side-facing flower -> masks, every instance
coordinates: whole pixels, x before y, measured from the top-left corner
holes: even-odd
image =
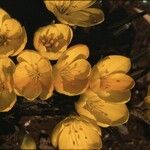
[[[27,41],[27,37],[26,33],[25,28],[21,26],[21,25],[17,20],[10,17],[9,14],[2,9],[0,7],[0,55],[13,56],[17,55],[18,54],[23,50],[25,46]]]
[[[91,66],[87,60],[86,59],[88,58],[89,54],[89,50],[87,46],[85,45],[79,44],[69,48],[68,50],[64,52],[58,60],[56,64],[53,68],[53,76],[54,86],[57,92],[67,95],[71,96],[78,95],[84,92],[88,87],[89,83],[89,79],[91,71]]]
[[[130,100],[131,94],[130,89],[133,88],[134,84],[134,80],[129,76],[125,74],[129,71],[129,70],[131,66],[131,62],[129,58],[123,56],[117,55],[111,55],[107,57],[106,57],[98,62],[93,68],[92,70],[90,84],[90,89],[94,92],[98,94],[100,98],[106,101],[110,102],[121,103],[125,103]]]
[[[104,15],[103,11],[97,8],[93,8],[89,7],[91,6],[97,1],[95,0],[82,0],[84,1],[76,0],[60,0],[56,1],[48,0],[44,0],[44,2],[48,10],[52,12],[57,18],[59,21],[65,24],[81,26],[82,27],[87,27],[96,25],[104,21]]]
[[[81,95],[79,101],[75,104],[77,112],[82,116],[86,117],[89,119],[96,121],[98,125],[104,127],[113,126],[117,126],[122,124],[128,121],[129,114],[128,110],[125,104],[111,103],[100,98],[97,94],[90,90],[88,90],[83,94]]]
[[[101,131],[99,127],[95,124],[84,119],[78,116],[71,116],[69,117],[68,117],[56,125],[56,126],[53,131],[51,139],[51,142],[55,148],[63,149],[67,150],[76,149],[74,150],[84,149],[89,150],[96,149],[100,149],[102,146],[101,137]]]
[[[36,49],[45,57],[51,60],[57,60],[61,55],[67,48],[67,47],[70,43],[72,39],[73,35],[72,29],[68,26],[63,24],[53,24],[39,28],[35,33],[34,38],[34,45],[35,49]]]
[[[14,81],[15,91],[18,95],[22,96],[31,101],[38,97],[40,97],[40,99],[45,100],[51,97],[53,91],[52,76],[52,67],[49,61],[41,56],[38,52],[30,50],[24,50],[17,58],[17,59],[19,63],[16,67],[15,71],[13,75]]]
[[[9,58],[4,56],[0,56],[0,112],[6,112],[10,110],[15,105],[16,101],[16,95],[13,90],[13,78],[12,76],[15,69],[15,65]]]

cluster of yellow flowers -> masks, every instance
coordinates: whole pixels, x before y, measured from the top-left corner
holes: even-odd
[[[84,27],[95,25],[102,22],[104,19],[104,14],[100,9],[94,8],[88,8],[95,2],[94,0],[82,1],[58,1],[44,0],[45,3],[48,9],[53,12],[62,23],[48,25],[40,28],[35,32],[34,39],[34,46],[37,51],[26,49],[25,48],[27,37],[25,29],[18,21],[12,18],[2,9],[0,9],[0,112],[5,112],[10,110],[15,104],[17,99],[16,95],[25,97],[27,100],[32,101],[39,97],[40,99],[45,100],[51,97],[54,89],[59,93],[71,96],[80,95],[80,99],[75,104],[79,116],[70,116],[58,124],[54,130],[52,136],[52,144],[60,149],[99,149],[102,147],[101,138],[101,132],[98,125],[103,127],[116,126],[125,123],[128,119],[129,113],[125,103],[129,101],[131,94],[130,90],[134,85],[134,80],[126,74],[129,70],[131,66],[130,58],[118,55],[111,55],[99,61],[95,66],[91,67],[90,63],[86,60],[89,56],[89,50],[87,46],[82,44],[78,44],[68,48],[69,45],[73,37],[73,31],[67,24],[72,25],[76,25]],[[18,63],[16,66],[9,57],[18,55],[17,58]],[[57,60],[56,64],[52,66],[49,60]]]

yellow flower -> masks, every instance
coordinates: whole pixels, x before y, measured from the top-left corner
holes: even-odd
[[[93,67],[90,79],[90,84],[89,88],[80,98],[76,105],[77,112],[81,115],[85,116],[96,121],[98,125],[99,125],[103,127],[112,126],[116,126],[125,123],[128,119],[129,115],[128,110],[125,104],[126,102],[130,100],[131,93],[130,90],[134,85],[134,80],[126,74],[129,70],[131,66],[131,62],[129,61],[131,60],[126,57],[117,55],[113,55],[107,57],[100,61]]]
[[[52,12],[57,18],[59,21],[65,24],[81,26],[82,27],[87,27],[96,25],[104,21],[104,14],[101,9],[95,8],[88,8],[91,6],[97,1],[95,0],[81,0],[83,1],[75,0],[44,0],[44,2],[48,10]]]
[[[104,127],[113,126],[117,126],[122,124],[128,121],[129,114],[128,110],[125,104],[111,103],[102,99],[95,93],[90,90],[87,90],[80,98],[78,102],[75,104],[77,112],[82,116],[86,117],[97,122],[98,125]]]
[[[97,125],[82,118],[77,116],[72,116],[68,117],[62,121],[54,128],[51,139],[51,142],[55,148],[63,149],[68,150],[66,149],[70,150],[75,149],[75,150],[84,149],[86,150],[99,149],[102,147],[101,137],[101,131]]]
[[[45,57],[46,57],[51,60],[55,60],[59,58],[63,52],[67,49],[67,47],[70,43],[72,39],[73,35],[72,29],[68,26],[63,24],[53,24],[51,25],[45,26],[38,29],[36,32],[34,36],[34,45],[37,50]]]
[[[131,66],[131,63],[129,58],[123,56],[115,55],[111,55],[107,57],[106,57],[98,62],[93,68],[92,71],[91,75],[90,88],[92,91],[98,94],[100,98],[106,101],[110,102],[121,103],[125,103],[130,100],[131,93],[130,90],[134,85],[134,80],[129,76],[125,74],[129,71],[129,70]]]
[[[40,54],[34,51],[30,50],[24,50],[17,58],[17,59],[19,63],[16,67],[15,71],[13,76],[14,80],[16,94],[23,96],[27,99],[29,100],[33,100],[39,96],[40,96],[40,99],[44,100],[49,98],[52,94],[53,90],[52,77],[52,68],[50,63],[47,59],[43,58]]]
[[[53,70],[53,74],[54,86],[57,92],[71,96],[78,95],[84,92],[88,88],[89,82],[89,78],[91,71],[91,66],[87,60],[84,60],[88,58],[89,54],[89,50],[87,46],[85,45],[79,44],[74,46],[73,46],[63,53],[59,59],[58,60],[56,65],[54,65]]]
[[[14,56],[21,52],[24,48],[26,44],[27,40],[27,37],[26,32],[24,27],[22,27],[20,23],[16,20],[10,17],[9,14],[2,9],[0,7],[0,55]]]
[[[8,58],[4,56],[0,56],[0,112],[5,112],[9,111],[13,107],[16,102],[16,95],[13,91],[13,80],[12,76],[15,69],[15,64]]]

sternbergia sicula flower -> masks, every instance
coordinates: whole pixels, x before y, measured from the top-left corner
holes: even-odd
[[[67,49],[67,47],[70,43],[72,39],[73,35],[72,29],[68,26],[63,24],[53,24],[51,25],[45,26],[38,29],[36,32],[34,36],[34,45],[37,50],[45,57],[46,57],[51,60],[55,60],[59,58],[63,52]]]
[[[117,126],[122,124],[128,121],[129,114],[128,110],[125,104],[112,103],[104,100],[100,98],[97,94],[90,90],[87,90],[85,93],[80,96],[80,98],[76,104],[75,104],[77,112],[82,116],[84,116],[92,120],[96,121],[98,125],[104,127],[113,126]]]
[[[68,117],[56,125],[56,126],[53,131],[51,139],[51,142],[55,148],[58,148],[62,150],[73,150],[71,149],[80,150],[88,150],[99,149],[102,147],[101,138],[101,131],[99,127],[95,124],[84,119],[78,116],[72,116]]]
[[[125,123],[128,119],[128,110],[125,104],[129,100],[131,95],[130,90],[134,85],[134,80],[126,74],[129,70],[131,66],[131,62],[129,61],[131,60],[126,57],[117,55],[113,55],[105,58],[100,61],[93,67],[91,75],[90,84],[89,90],[88,90],[82,95],[81,95],[80,99],[76,104],[76,108],[79,114],[87,117],[96,121],[97,121],[98,125],[105,127],[108,126],[114,126],[119,125]]]
[[[33,100],[38,97],[40,97],[40,99],[45,100],[51,97],[53,91],[52,76],[52,67],[49,61],[41,56],[38,52],[30,50],[24,50],[17,58],[17,59],[19,63],[16,67],[15,71],[13,76],[14,80],[16,94],[23,96],[27,99],[29,100]]]
[[[134,85],[134,80],[128,75],[125,74],[130,70],[131,66],[131,62],[129,58],[123,56],[117,55],[111,55],[107,57],[106,57],[98,62],[93,68],[92,71],[91,75],[90,88],[91,90],[99,95],[99,97],[106,101],[110,102],[121,103],[125,103],[130,100],[130,98],[131,94],[130,89],[132,89]]]
[[[89,54],[89,50],[87,46],[85,45],[79,44],[69,48],[68,50],[64,52],[58,60],[56,64],[53,68],[53,74],[54,86],[57,92],[67,95],[71,96],[78,95],[84,92],[88,87],[89,83],[89,79],[91,71],[91,66],[87,60],[86,59],[88,58]]]
[[[14,56],[21,52],[24,48],[26,44],[27,40],[27,37],[26,32],[24,27],[22,27],[20,23],[15,19],[11,18],[7,12],[0,8],[0,55]]]
[[[91,6],[97,1],[95,0],[59,0],[44,0],[44,2],[48,10],[52,12],[57,18],[59,21],[65,24],[81,26],[82,27],[87,27],[96,25],[104,21],[104,15],[103,11],[97,8],[93,8],[89,7]]]
[[[16,102],[16,95],[13,90],[13,80],[12,76],[15,69],[15,64],[10,60],[12,59],[10,59],[5,56],[0,56],[0,112],[6,112],[8,111],[13,107]]]

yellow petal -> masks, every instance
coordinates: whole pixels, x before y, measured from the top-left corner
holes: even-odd
[[[11,38],[13,37],[14,38],[18,37],[22,32],[22,28],[20,23],[16,20],[12,18],[8,19],[6,19],[3,23],[1,28],[1,32],[7,34],[8,37]]]
[[[100,99],[96,94],[91,91],[87,91],[79,100],[80,101],[76,103],[76,109],[79,114],[82,115],[86,116],[87,118],[93,119],[93,117],[91,118],[92,114],[94,116],[94,120],[96,120],[98,125],[102,126],[103,127],[112,126],[116,126],[124,123],[128,120],[129,114],[128,110],[125,104],[122,104],[108,103]],[[88,113],[84,113],[88,111],[90,112]],[[89,117],[89,113],[91,114]],[[83,100],[84,102],[84,103],[82,102]]]
[[[93,26],[99,24],[104,21],[104,12],[103,14],[102,10],[95,8],[88,8],[78,11],[72,12],[68,14],[64,15],[66,14],[61,15],[60,13],[60,15],[56,15],[59,21],[63,23],[71,25],[75,25],[83,27],[88,27]],[[81,17],[78,17],[79,16]]]
[[[56,91],[57,91],[64,94],[69,95],[79,95],[79,94],[84,92],[87,89],[89,81],[89,77],[91,70],[90,64],[85,60],[84,59],[80,59],[76,61],[75,61],[62,71],[58,71],[56,68],[53,70],[54,74],[54,84]]]
[[[111,92],[102,91],[104,92],[100,91],[97,93],[100,98],[107,102],[118,103],[116,104],[121,104],[125,103],[129,101],[131,97],[131,93],[128,89],[127,91],[109,91]]]
[[[74,61],[80,59],[87,59],[89,55],[89,50],[87,46],[82,44],[78,44],[76,45],[71,47],[66,51],[62,54],[62,56],[58,59],[57,64],[56,63],[57,68],[61,68],[62,69],[67,66]]]
[[[2,25],[2,24],[5,20],[10,18],[9,14],[4,10],[1,8],[0,9],[0,29]]]
[[[21,92],[25,86],[29,83],[30,83],[30,76],[28,70],[32,70],[31,66],[27,63],[25,62],[21,62],[21,63],[17,65],[14,73],[13,76],[15,87],[18,92],[18,93],[22,93]]]
[[[112,74],[107,77],[102,79],[101,82],[101,86],[100,84],[101,89],[105,91],[109,91],[113,90],[114,91],[119,90],[117,91],[127,90],[133,88],[134,84],[134,80],[129,76],[125,74],[121,73],[115,73],[113,74]]]
[[[39,28],[36,32],[34,36],[34,45],[37,50],[45,57],[49,58],[51,60],[55,60],[59,58],[63,51],[64,52],[67,48],[72,39],[73,34],[72,30],[69,26],[62,24],[54,24],[43,27]]]
[[[42,57],[38,52],[31,50],[25,50],[21,53],[20,54],[17,58],[18,62],[26,61],[27,62],[30,64],[35,64],[39,62],[42,58]]]
[[[22,32],[23,33],[16,38],[12,38],[5,44],[0,47],[0,55],[14,56],[21,52],[24,48],[26,44],[27,40],[27,37],[25,29],[23,27]]]
[[[131,67],[131,62],[129,58],[123,56],[117,55],[109,55],[111,56],[106,57],[98,62],[97,66],[99,71],[100,76],[103,77],[115,72],[120,72],[127,73]]]
[[[22,34],[18,37],[16,38],[20,39],[18,41],[19,47],[15,49],[14,53],[10,56],[15,56],[19,54],[25,47],[27,42],[27,35],[26,31],[24,27],[22,27]]]
[[[73,62],[61,71],[61,75],[63,78],[64,79],[69,80],[67,81],[74,79],[84,79],[90,76],[91,70],[91,66],[89,62],[87,60],[83,59],[79,59]]]
[[[91,0],[77,1],[72,1],[70,0],[70,5],[68,5],[67,13],[72,12],[79,11],[77,10],[82,10],[91,6],[97,1],[95,0]],[[64,6],[65,8],[65,5]]]
[[[0,92],[0,112],[6,112],[12,109],[12,108],[15,104],[17,99],[16,100],[16,96],[12,91],[11,93],[7,91],[2,91],[4,92]]]
[[[53,131],[51,141],[54,147],[57,148],[57,147],[60,149],[97,149],[101,148],[102,145],[100,136],[101,134],[101,132],[97,125],[80,117],[76,116],[69,116],[59,123],[56,126]],[[66,140],[67,138],[68,142],[66,144]]]
[[[52,96],[54,87],[53,88],[52,76],[52,72],[48,72],[43,74],[42,74],[40,78],[39,79],[42,87],[42,91],[40,95],[40,98],[43,100],[45,100]]]
[[[34,81],[35,80],[30,80],[30,84],[29,82],[23,89],[21,93],[22,95],[23,96],[27,99],[31,101],[35,100],[41,93],[42,92],[42,88],[40,82]]]

